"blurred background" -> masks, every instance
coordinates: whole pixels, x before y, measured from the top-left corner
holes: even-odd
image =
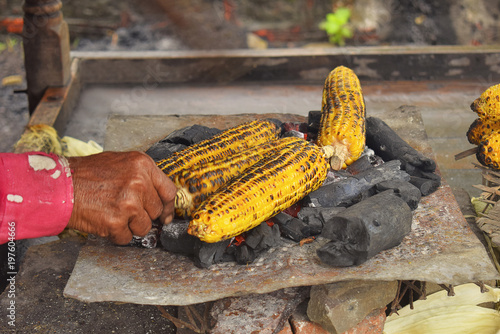
[[[493,0],[256,0],[95,0],[89,1],[63,0],[62,12],[69,26],[72,50],[86,51],[174,50],[253,49],[335,47],[351,47],[409,45],[421,46],[432,45],[470,45],[474,46],[495,45],[499,43],[500,27],[500,2]],[[0,0],[0,78],[2,82],[0,89],[0,152],[10,151],[14,143],[19,137],[28,119],[26,96],[19,92],[25,88],[22,45],[22,0]]]

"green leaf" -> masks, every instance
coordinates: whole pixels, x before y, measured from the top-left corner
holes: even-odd
[[[319,27],[320,29],[325,30],[329,38],[330,43],[335,44],[341,45],[345,45],[345,38],[349,38],[353,36],[352,30],[347,24],[349,20],[351,14],[351,10],[344,7],[342,7],[337,9],[334,13],[328,13],[326,16],[324,21],[320,22]]]
[[[341,28],[341,35],[346,38],[351,38],[353,35],[353,33],[350,27],[345,26]]]
[[[343,7],[336,9],[335,13],[334,13],[338,20],[343,24],[347,23],[349,19],[351,14],[351,10],[347,8]]]

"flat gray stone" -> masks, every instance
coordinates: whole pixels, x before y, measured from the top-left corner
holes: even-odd
[[[270,292],[289,287],[319,285],[348,280],[370,280],[377,281],[416,280],[445,284],[460,284],[470,282],[493,280],[500,278],[484,247],[471,230],[464,218],[448,184],[443,180],[442,186],[434,193],[423,198],[413,215],[412,231],[398,246],[380,253],[360,266],[344,268],[336,268],[323,264],[316,255],[316,250],[328,241],[320,238],[315,242],[301,246],[297,243],[289,242],[280,247],[271,248],[263,254],[254,263],[244,266],[233,263],[218,264],[206,269],[196,268],[191,258],[157,249],[143,249],[115,246],[103,240],[91,240],[83,247],[73,272],[64,291],[64,295],[84,301],[116,301],[143,304],[170,305],[190,305],[235,296]],[[110,120],[108,130],[114,129],[114,143],[120,143],[120,137],[127,137],[125,148],[140,147],[144,136],[121,130],[118,123],[126,120],[128,129],[133,128],[134,123],[145,129],[148,123],[158,123],[161,118],[165,134],[183,126],[205,121],[210,127],[220,123],[220,128],[226,128],[256,117],[271,117],[301,121],[304,117],[281,114],[242,115],[181,116],[171,115],[148,117],[120,117]],[[412,146],[426,155],[433,157],[418,109],[411,106],[404,106],[377,116],[382,118]]]

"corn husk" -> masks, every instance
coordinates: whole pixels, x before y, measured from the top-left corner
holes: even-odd
[[[15,148],[22,148],[23,151],[35,151],[49,153],[53,153],[67,157],[81,156],[85,156],[99,153],[103,151],[102,147],[94,141],[85,142],[75,138],[67,136],[65,136],[61,139],[54,128],[48,125],[42,124],[36,124],[38,125],[29,126],[18,142],[15,144]]]
[[[448,296],[446,291],[440,291],[431,295],[427,296],[427,299],[414,302],[414,310],[410,309],[409,305],[388,317],[386,321],[383,334],[443,334],[448,333],[459,334],[463,333],[486,334],[493,334],[500,333],[500,314],[496,309],[483,307],[478,305],[486,303],[497,303],[500,299],[500,289],[487,286],[488,292],[481,293],[480,289],[477,285],[471,283],[454,287],[455,296]]]

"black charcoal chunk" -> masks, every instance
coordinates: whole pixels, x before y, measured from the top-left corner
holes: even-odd
[[[188,234],[187,231],[189,225],[189,221],[183,220],[174,219],[171,223],[163,226],[160,234],[161,246],[166,250],[175,253],[180,253],[190,255],[194,254],[194,250],[195,244],[198,239],[193,236]]]
[[[411,231],[412,212],[404,200],[394,194],[391,189],[373,196],[348,208],[327,222],[323,228],[322,237],[332,240],[316,251],[322,262],[332,266],[340,267],[355,266],[363,263],[382,251],[399,245],[404,237]]]
[[[321,115],[321,111],[309,111],[307,127],[307,139],[311,141],[315,141],[317,140],[320,124]]]
[[[426,196],[436,191],[440,186],[440,181],[438,181],[426,178],[422,178],[413,176],[410,179],[410,183],[417,187],[420,191],[422,195],[422,196]]]
[[[372,162],[371,157],[367,155],[363,155],[346,168],[346,171],[350,173],[352,175],[358,174],[372,167]]]
[[[211,138],[217,134],[221,132],[221,130],[215,128],[211,128],[201,125],[195,124],[174,131],[159,142],[165,142],[185,145],[188,146]]]
[[[343,207],[334,207],[330,208],[320,208],[320,215],[321,219],[325,222],[329,221],[333,217],[344,211],[347,208]]]
[[[320,207],[316,208],[308,207],[304,207],[297,213],[297,218],[303,221],[309,226],[310,230],[310,234],[313,236],[321,234],[325,222],[345,209],[345,207],[336,207],[328,208]]]
[[[283,122],[278,119],[272,118],[267,118],[264,120],[269,121],[275,124],[278,130],[281,132],[283,127]]]
[[[320,234],[322,230],[324,222],[321,216],[321,208],[303,207],[297,214],[297,218],[301,220],[309,226],[310,230],[310,234],[314,236]]]
[[[292,137],[304,139],[305,138],[305,134],[299,131],[295,130],[291,130],[283,133],[282,137]]]
[[[309,226],[303,221],[301,219],[295,218],[283,212],[278,214],[271,219],[274,223],[278,225],[282,236],[290,239],[295,241],[299,241],[310,236],[311,236],[311,231]]]
[[[138,247],[145,248],[156,248],[160,242],[160,233],[162,228],[162,224],[158,220],[152,221],[152,226],[150,230],[144,237],[134,236],[128,245]]]
[[[356,202],[363,194],[368,191],[378,183],[384,181],[396,179],[401,180],[409,180],[409,175],[400,169],[400,160],[391,160],[379,166],[370,168],[360,173],[339,181],[330,184],[324,185],[317,190],[309,194],[303,199],[303,203],[308,206],[334,207],[339,206],[349,206]]]
[[[374,117],[368,117],[366,120],[366,142],[367,146],[374,150],[376,154],[383,158],[385,161],[397,159],[402,162],[402,169],[406,170],[410,165],[427,172],[434,172],[436,168],[436,163],[431,159],[426,157],[412,147],[405,141],[381,119]],[[409,171],[407,172],[411,175],[414,175]]]
[[[411,210],[415,210],[417,208],[422,196],[420,189],[415,186],[409,182],[400,180],[390,180],[376,184],[376,191],[381,192],[388,190],[392,190],[407,203]]]
[[[197,267],[202,268],[209,268],[211,265],[223,262],[225,261],[224,254],[227,248],[231,241],[230,239],[214,243],[207,243],[197,239],[195,243],[194,252],[194,263]]]
[[[280,230],[277,224],[270,226],[265,221],[258,226],[247,232],[245,239],[245,244],[257,252],[259,252],[281,244]]]
[[[154,144],[145,152],[148,155],[156,162],[166,158],[174,153],[183,149],[187,147],[186,145],[170,143],[166,142],[158,142]]]
[[[246,245],[242,245],[238,247],[237,247],[235,251],[235,258],[237,263],[243,265],[253,263],[257,256],[255,251]]]
[[[310,132],[314,132],[317,133],[320,127],[321,117],[321,111],[319,110],[312,110],[314,111],[309,111],[308,116],[308,129]]]

